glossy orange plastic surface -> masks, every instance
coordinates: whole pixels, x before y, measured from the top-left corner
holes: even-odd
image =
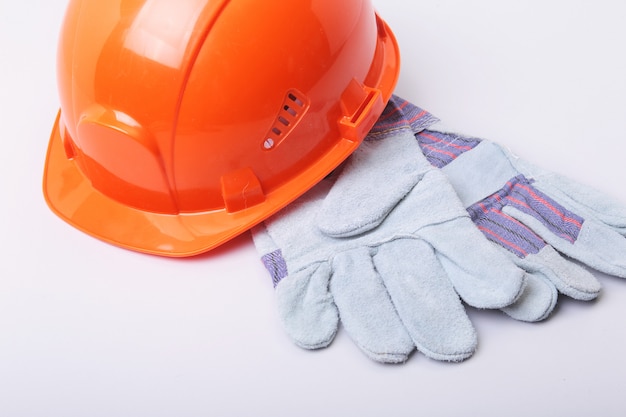
[[[165,256],[188,256],[207,251],[261,222],[312,187],[352,153],[380,115],[395,86],[399,71],[399,51],[392,33],[366,0],[271,0],[71,0],[67,10],[58,50],[58,79],[61,108],[51,136],[44,175],[44,194],[51,209],[68,223],[100,239],[125,248]]]

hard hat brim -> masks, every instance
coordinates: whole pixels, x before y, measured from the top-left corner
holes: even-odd
[[[244,232],[276,212],[285,205],[283,194],[288,195],[294,187],[303,188],[302,183],[284,187],[279,192],[267,196],[264,202],[255,206],[232,213],[223,210],[195,213],[167,214],[148,212],[130,207],[108,197],[95,189],[73,161],[66,157],[60,132],[58,115],[49,144],[44,173],[43,186],[45,199],[51,210],[72,226],[94,237],[117,246],[132,250],[161,256],[184,257],[196,255],[210,250]],[[344,140],[341,153],[347,157],[352,151],[350,141]],[[322,179],[311,176],[310,178],[301,178],[308,184],[307,189]],[[328,160],[326,170],[330,172],[337,163]]]
[[[202,212],[171,214],[156,213],[130,207],[106,196],[93,187],[90,181],[81,171],[73,159],[67,157],[62,140],[59,111],[51,134],[44,171],[43,188],[45,199],[52,211],[72,226],[94,237],[117,246],[144,253],[173,257],[184,257],[196,255],[211,250],[251,228],[271,216],[319,182],[349,156],[361,142],[345,138],[338,141],[332,152],[321,157],[314,169],[307,171],[292,179],[279,189],[267,195],[262,203],[236,212],[229,212],[225,209]],[[380,90],[383,103],[379,103],[380,112],[390,97],[397,82],[400,56],[396,40],[384,22],[377,16],[378,24],[381,25],[372,71],[367,78],[378,82],[370,87]]]

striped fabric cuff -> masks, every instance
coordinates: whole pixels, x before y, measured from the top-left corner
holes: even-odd
[[[547,244],[529,228],[520,222],[504,213],[502,209],[506,206],[513,207],[535,218],[551,232],[573,244],[579,235],[584,219],[568,210],[533,186],[532,181],[521,175],[510,180],[500,191],[466,209],[473,221],[488,239],[504,247],[521,258],[531,254],[536,254]]]
[[[286,263],[282,254],[282,251],[279,249],[267,254],[262,256],[262,261],[269,273],[272,279],[274,288],[278,285],[278,283],[288,275],[288,271]]]
[[[415,135],[423,153],[431,164],[439,168],[442,168],[454,160],[460,155],[476,147],[482,141],[479,139],[466,137],[451,133],[447,133],[425,130]]]
[[[466,137],[455,134],[425,130],[440,120],[428,112],[393,94],[385,109],[375,125],[367,135],[366,140],[377,140],[386,138],[401,130],[410,130],[416,137],[424,154],[432,165],[441,168],[448,164],[461,154],[475,147],[480,141],[479,139]]]
[[[386,138],[395,134],[399,131],[407,129],[416,134],[440,120],[428,112],[397,96],[393,95],[389,101],[384,111],[368,134],[365,140],[377,140]]]

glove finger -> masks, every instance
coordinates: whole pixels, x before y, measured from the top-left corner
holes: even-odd
[[[544,276],[540,273],[526,273],[526,285],[522,294],[516,302],[509,306],[501,309],[505,313],[515,320],[530,322],[537,322],[545,319],[551,314],[555,307],[558,299],[558,293],[554,285]]]
[[[398,315],[387,291],[380,277],[374,267],[368,248],[364,247],[335,255],[332,263],[333,271],[330,287],[343,326],[354,342],[372,359],[379,362],[392,363],[404,362],[415,348],[414,344]]]
[[[427,227],[420,230],[418,234],[432,245],[440,256],[440,260],[456,290],[463,300],[474,307],[481,308],[493,309],[506,307],[515,302],[522,292],[525,284],[525,272],[519,268],[504,254],[483,236],[471,220],[467,217],[461,217],[444,223]]]
[[[296,345],[306,349],[315,349],[328,346],[334,338],[338,328],[338,313],[328,288],[330,277],[330,266],[325,263],[318,263],[285,277],[277,284],[276,289],[278,312],[285,329]]]
[[[373,229],[379,225],[393,209],[420,180],[425,170],[431,168],[421,155],[419,147],[410,130],[398,134],[391,140],[375,140],[363,142],[347,161],[341,173],[326,197],[317,215],[316,224],[327,236],[342,237],[353,236]]]
[[[515,207],[509,205],[502,208],[503,212],[523,223],[558,251],[585,264],[590,267],[610,275],[626,278],[626,238],[616,231],[609,227],[592,219],[582,219],[575,230],[566,232],[562,227],[555,228],[556,221],[545,222],[545,216],[541,217],[524,212]],[[570,221],[567,215],[565,221]]]
[[[563,258],[551,246],[546,246],[536,254],[530,254],[525,258],[519,258],[511,253],[512,260],[517,261],[520,267],[527,271],[527,283],[523,294],[514,304],[501,310],[513,318],[522,321],[535,322],[547,318],[557,303],[557,291],[577,300],[591,300],[597,297],[601,288],[599,281],[585,269]],[[542,313],[544,306],[548,300],[552,300],[549,308]]]
[[[459,298],[438,261],[432,248],[425,242],[413,239],[399,239],[381,245],[374,257],[374,263],[391,297],[399,316],[418,349],[427,356],[437,360],[458,361],[466,359],[474,353],[477,343],[476,333]]]
[[[537,273],[542,275],[554,285],[559,292],[576,300],[588,301],[596,298],[599,294],[601,290],[601,285],[597,278],[586,269],[564,258],[550,246],[546,246],[535,254],[530,254],[524,258],[517,258],[517,264],[529,273]],[[514,262],[515,258],[511,255]]]

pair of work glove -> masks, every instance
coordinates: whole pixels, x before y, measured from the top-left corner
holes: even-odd
[[[404,362],[415,348],[435,360],[461,361],[474,354],[478,338],[463,303],[481,309],[500,309],[514,319],[531,322],[546,319],[555,307],[559,293],[582,301],[596,298],[601,286],[591,273],[568,258],[608,274],[626,278],[626,210],[602,194],[519,160],[495,143],[445,131],[435,117],[394,95],[380,118],[362,144],[340,168],[300,198],[252,231],[254,242],[274,282],[279,314],[287,333],[298,346],[312,350],[330,345],[341,323],[351,338],[366,355],[379,362],[392,363]]]

